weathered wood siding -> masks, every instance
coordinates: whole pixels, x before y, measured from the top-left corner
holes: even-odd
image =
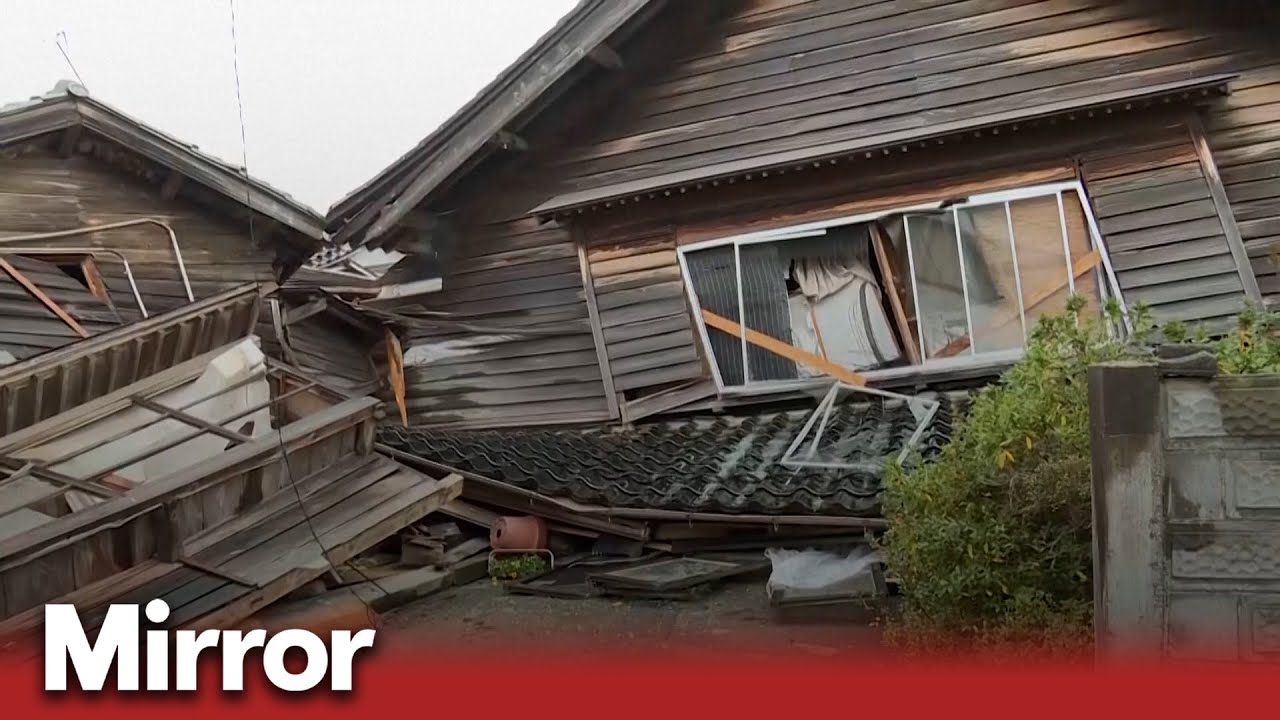
[[[468,182],[445,201],[463,235],[439,296],[425,305],[524,327],[568,322],[579,328],[551,338],[491,333],[418,334],[405,345],[435,345],[454,354],[408,369],[415,423],[512,424],[582,420],[608,416],[573,239],[561,226],[541,226],[523,214],[556,195],[837,143],[865,141],[1018,110],[1222,73],[1239,73],[1234,95],[1211,106],[1203,120],[1232,208],[1264,295],[1280,299],[1275,244],[1280,235],[1280,45],[1173,13],[1148,0],[741,0],[699,31],[691,42],[642,46],[643,39],[688,26],[702,3],[673,3],[632,43],[617,47],[626,67],[610,94],[569,94],[549,114],[567,129],[551,141],[535,132],[525,134],[531,149],[500,181]],[[688,189],[656,199],[635,197],[570,221],[585,226],[591,283],[607,319],[612,296],[647,300],[618,307],[645,314],[645,319],[604,328],[604,345],[616,390],[634,395],[669,379],[693,379],[698,340],[676,313],[678,265],[654,239],[673,232],[682,243],[818,216],[931,200],[958,187],[972,192],[1083,175],[1128,300],[1153,304],[1157,317],[1222,323],[1246,298],[1229,242],[1186,130],[1171,107],[1147,109],[1023,130],[1019,135],[909,148],[910,153],[842,162],[839,167]],[[623,260],[639,265],[615,282],[606,268]],[[575,114],[585,104],[593,108],[585,122]]]
[[[407,405],[411,424],[506,425],[600,421],[610,416],[591,329],[576,246],[565,228],[541,226],[531,219],[470,224],[465,219],[458,223],[466,237],[457,247],[440,291],[417,301],[428,309],[454,313],[458,319],[495,331],[486,333],[443,328],[434,330],[416,329],[402,339],[406,358]]]
[[[619,392],[637,391],[708,376],[700,357],[676,255],[674,233],[664,232],[648,237],[627,239],[621,242],[599,239],[589,243],[587,255],[614,387]]]
[[[17,361],[78,341],[81,336],[30,293],[4,270],[0,270],[0,351],[6,352]],[[96,334],[118,325],[117,315],[76,280],[54,265],[24,257],[6,254],[0,256],[27,279],[39,288],[90,334]]]
[[[263,350],[270,356],[295,366],[323,385],[348,397],[357,397],[373,394],[379,388],[379,378],[373,362],[374,353],[381,341],[330,316],[324,311],[291,322],[289,315],[303,307],[302,303],[280,302],[281,324],[288,341],[287,351],[280,343],[270,302],[266,302],[260,314],[256,329]]]
[[[1269,305],[1280,304],[1280,49],[1276,49],[1267,64],[1244,71],[1231,96],[1213,109],[1206,118],[1206,131],[1233,211],[1264,297]]]
[[[0,157],[0,236],[65,230],[146,218],[158,219],[174,228],[196,299],[249,282],[272,280],[275,255],[266,243],[257,248],[249,239],[247,223],[224,220],[181,196],[166,201],[154,188],[90,155],[77,154],[62,158],[43,141],[5,150]],[[39,247],[92,247],[118,250],[128,258],[150,315],[188,302],[168,234],[159,226],[143,225],[98,233],[27,243]],[[98,266],[120,313],[136,312],[136,304],[121,265],[107,256],[98,257]]]
[[[627,93],[600,132],[560,162],[568,190],[635,180],[835,142],[873,138],[954,121],[1232,70],[1249,61],[1228,39],[1207,28],[1184,27],[1152,13],[1146,4],[1105,0],[923,0],[902,3],[873,0],[816,0],[762,12],[751,2],[704,34],[701,46],[675,61],[664,74]]]
[[[1177,319],[1220,329],[1244,307],[1246,298],[1242,280],[1187,127],[1176,126],[1163,132],[1156,131],[1126,148],[1085,154],[1081,165],[1098,222],[1106,242],[1121,290],[1128,304],[1147,303],[1156,321]]]

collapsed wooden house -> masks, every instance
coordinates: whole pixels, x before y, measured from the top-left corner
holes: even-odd
[[[790,391],[812,385],[818,370],[734,336],[737,325],[854,369],[874,385],[921,386],[966,376],[989,376],[1017,356],[1037,315],[1060,308],[1071,290],[1086,294],[1096,309],[1105,298],[1150,305],[1155,317],[1223,325],[1248,301],[1274,300],[1279,287],[1271,252],[1280,222],[1277,62],[1266,3],[1250,3],[1235,25],[1197,3],[986,0],[921,2],[752,0],[698,3],[582,1],[557,27],[438,131],[329,211],[328,228],[336,242],[368,243],[439,256],[443,289],[412,304],[491,328],[418,330],[403,338],[410,422],[418,426],[494,427],[634,421],[695,403]]]
[[[429,258],[442,275],[441,292],[379,306],[398,317],[404,426],[384,429],[384,443],[433,463],[570,501],[672,518],[875,514],[875,460],[910,442],[933,448],[945,441],[956,398],[944,391],[984,384],[1021,356],[1036,319],[1081,294],[1092,314],[1114,300],[1125,312],[1143,302],[1157,321],[1182,320],[1221,331],[1246,306],[1280,299],[1275,250],[1280,231],[1280,56],[1272,39],[1276,14],[1265,2],[1240,3],[1242,23],[1197,2],[1058,0],[730,0],[692,3],[655,0],[586,0],[441,128],[330,210],[326,226],[335,243],[388,248]],[[795,454],[798,442],[815,434],[827,445],[830,463]],[[812,408],[837,379],[852,390]],[[938,404],[926,419],[912,401]],[[858,388],[902,391],[896,400]]]
[[[380,401],[370,397],[348,398],[289,365],[265,356],[253,336],[264,289],[253,284],[79,342],[2,372],[0,386],[8,399],[0,454],[0,636],[24,653],[39,647],[22,643],[42,627],[44,602],[76,603],[90,633],[101,623],[107,604],[163,597],[172,610],[167,627],[231,627],[449,502],[460,494],[460,477],[432,478],[374,451],[375,430],[382,413]]]

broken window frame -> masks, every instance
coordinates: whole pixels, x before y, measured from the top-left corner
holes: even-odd
[[[733,246],[740,323],[746,327],[742,311],[745,301],[742,292],[741,246],[777,242],[824,235],[829,228],[880,221],[893,216],[945,212],[955,215],[967,208],[1004,204],[1009,222],[1009,239],[1016,257],[1016,234],[1012,228],[1010,204],[1022,200],[1047,197],[1057,197],[1068,289],[1073,293],[1075,288],[1065,212],[1064,194],[1074,193],[1082,208],[1091,252],[1097,251],[1101,260],[1094,270],[1102,302],[1114,297],[1119,304],[1126,331],[1132,331],[1128,308],[1114,271],[1107,247],[1082,182],[1078,179],[975,194],[953,204],[942,201],[909,205],[874,212],[851,215],[716,238],[677,247],[677,255],[687,296],[713,379],[720,395],[752,395],[814,389],[829,386],[831,377],[815,377],[790,380],[751,380],[749,366],[746,362],[748,342],[745,332],[739,339],[744,359],[744,384],[727,386],[722,376],[702,313],[702,304],[691,280],[687,255],[712,248]],[[1025,354],[1025,346],[1016,349],[982,352],[975,351],[971,348],[961,356],[924,360],[924,347],[919,347],[922,358],[921,364],[866,371],[862,374],[869,383],[917,373],[997,367],[1015,362]],[[919,313],[916,281],[908,234],[907,243],[912,298]],[[1024,325],[1024,332],[1030,333],[1020,293],[1019,302],[1019,319]],[[959,226],[956,222],[957,245],[961,242]],[[968,309],[969,298],[966,292],[965,301]]]

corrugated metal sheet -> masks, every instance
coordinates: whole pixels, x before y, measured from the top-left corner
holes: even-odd
[[[148,376],[251,333],[257,318],[263,287],[245,286],[133,324],[115,328],[79,342],[0,368],[0,435],[7,434],[104,395]]]

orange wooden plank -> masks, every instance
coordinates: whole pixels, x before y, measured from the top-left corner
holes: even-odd
[[[836,379],[851,385],[865,385],[865,379],[862,375],[842,366],[831,362],[819,356],[746,327],[745,332],[747,342],[822,372]],[[707,325],[739,338],[743,337],[744,328],[737,323],[704,309],[702,313],[704,321]]]

